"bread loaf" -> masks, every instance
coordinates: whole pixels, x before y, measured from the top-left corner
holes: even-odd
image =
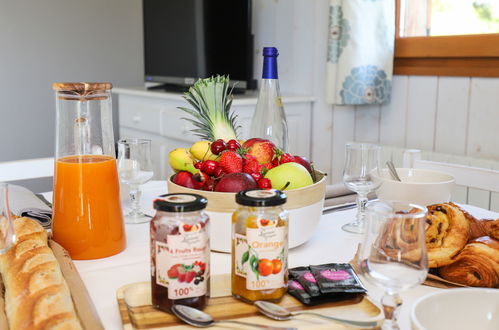
[[[47,244],[47,233],[37,222],[27,218],[19,218],[14,221],[14,228],[17,239],[16,244],[4,254],[0,256],[0,271],[5,287],[5,307],[10,329],[49,329],[53,330],[78,329],[82,328],[75,311],[69,290],[61,272],[59,265],[52,251]]]
[[[458,254],[453,263],[447,266],[439,268],[439,273],[445,279],[454,282],[470,286],[499,288],[499,241],[489,237],[485,236],[472,241],[466,245],[464,249]]]

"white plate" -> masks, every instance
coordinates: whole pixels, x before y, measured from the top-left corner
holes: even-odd
[[[475,329],[486,330],[495,330],[499,329],[499,289],[471,288],[465,288],[461,289],[448,289],[430,294],[420,298],[414,304],[411,313],[411,317],[412,329],[421,330],[442,330],[440,329],[465,330]]]

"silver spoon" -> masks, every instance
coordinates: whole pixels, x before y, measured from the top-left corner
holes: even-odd
[[[244,325],[256,328],[260,328],[272,330],[297,330],[297,328],[285,327],[276,327],[257,324],[246,322],[231,320],[220,320],[216,321],[208,314],[197,309],[188,306],[180,305],[173,305],[171,309],[172,312],[183,321],[188,324],[197,327],[209,327],[219,323],[228,323]]]
[[[374,327],[378,325],[378,322],[374,321],[356,321],[343,319],[324,315],[319,313],[308,311],[291,312],[285,308],[270,302],[264,301],[257,301],[253,304],[258,308],[258,310],[268,317],[277,320],[289,320],[298,315],[305,314],[317,316],[326,319],[336,321],[340,323],[366,328]]]
[[[386,164],[393,179],[401,182],[401,180],[392,161],[387,161]]]

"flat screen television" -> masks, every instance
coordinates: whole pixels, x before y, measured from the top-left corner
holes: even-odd
[[[251,30],[251,0],[143,0],[144,47],[145,81],[164,83],[158,88],[184,90],[199,78],[205,78],[219,74],[230,76],[231,84],[235,84],[235,88],[243,90],[256,88],[256,82],[253,78],[253,36]]]

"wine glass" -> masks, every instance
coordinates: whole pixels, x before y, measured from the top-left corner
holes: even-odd
[[[8,184],[0,182],[0,254],[4,253],[12,247],[15,242],[15,236],[13,224],[13,218],[9,208],[9,201]]]
[[[118,170],[120,181],[128,185],[130,189],[129,194],[131,209],[129,213],[125,214],[125,223],[141,223],[149,221],[150,217],[142,212],[139,204],[141,196],[140,184],[141,185],[149,181],[153,176],[153,171],[151,159],[151,141],[146,139],[123,139],[118,142]]]
[[[372,144],[356,143],[351,143],[346,145],[346,154],[345,165],[343,175],[343,182],[347,188],[357,193],[357,215],[354,221],[344,225],[342,229],[348,232],[355,233],[363,233],[365,229],[365,208],[368,201],[368,194],[379,188],[380,182],[374,182],[371,177],[371,171],[380,171],[380,147]]]
[[[399,202],[376,201],[368,204],[367,211],[367,226],[358,258],[360,273],[369,282],[385,290],[381,301],[385,315],[385,320],[383,324],[383,329],[399,329],[397,323],[397,310],[402,303],[399,292],[421,284],[426,278],[428,271],[428,261],[425,240],[425,224],[427,209],[418,205]]]

